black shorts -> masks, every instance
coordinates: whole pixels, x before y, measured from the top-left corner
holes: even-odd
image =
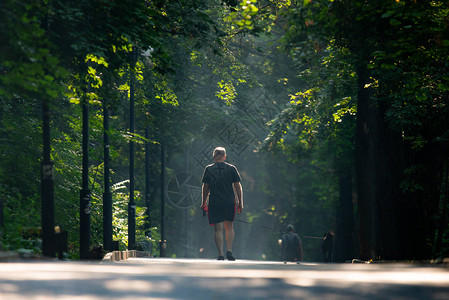
[[[208,209],[208,213],[209,223],[211,225],[219,223],[226,221],[230,221],[233,222],[235,217],[236,208],[236,204],[212,204],[214,205],[209,205]]]

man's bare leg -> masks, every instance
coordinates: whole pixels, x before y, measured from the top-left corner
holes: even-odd
[[[219,256],[224,256],[223,253],[223,222],[215,224],[214,225],[214,238],[215,242],[218,252]]]
[[[233,222],[231,221],[224,221],[224,226],[226,239],[227,251],[232,252],[233,243],[234,237],[234,233]]]

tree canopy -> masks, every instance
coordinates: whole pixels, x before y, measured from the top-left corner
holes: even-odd
[[[90,105],[89,186],[92,191],[92,245],[102,244],[102,202],[104,171],[103,134],[110,135],[111,180],[114,208],[113,233],[122,248],[128,247],[126,206],[129,200],[129,141],[136,143],[137,238],[139,246],[155,254],[160,237],[161,145],[167,149],[167,234],[168,256],[208,257],[213,248],[199,209],[200,178],[205,164],[210,163],[212,148],[221,145],[228,149],[229,161],[236,164],[241,172],[246,203],[244,212],[236,223],[236,251],[250,248],[254,259],[279,259],[277,240],[288,224],[294,224],[303,239],[306,260],[322,260],[320,242],[324,232],[335,233],[334,260],[423,259],[447,256],[449,249],[448,207],[449,63],[449,5],[444,1],[269,0],[133,1],[5,0],[0,7],[0,197],[1,249],[41,251],[39,234],[28,229],[41,227],[40,164],[42,157],[42,107],[48,104],[51,114],[51,158],[55,167],[55,222],[69,234],[69,254],[76,259],[79,245],[79,191],[81,187],[82,133],[82,104],[85,99]],[[136,132],[129,129],[131,93],[135,99]],[[187,173],[194,180],[181,191],[171,185]],[[169,197],[184,192],[191,205]],[[110,128],[105,132],[103,108],[109,111]],[[150,174],[151,195],[145,195],[146,171]],[[150,151],[150,163],[145,171],[145,152]]]

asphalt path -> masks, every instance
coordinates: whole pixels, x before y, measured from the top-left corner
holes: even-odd
[[[449,299],[449,270],[447,266],[401,264],[339,264],[291,263],[239,260],[234,262],[209,260],[189,259],[134,258],[127,261],[110,264],[101,264],[97,262],[10,262],[0,263],[0,300],[67,299],[98,300],[103,299],[209,299],[215,300],[228,299],[443,299]]]

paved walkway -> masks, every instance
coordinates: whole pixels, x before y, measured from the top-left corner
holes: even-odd
[[[0,300],[59,299],[77,299],[88,300],[111,299],[210,299],[214,300],[229,299],[387,299],[449,299],[449,271],[448,267],[418,266],[403,264],[316,264],[312,263],[292,264],[288,263],[238,260],[234,262],[209,260],[187,259],[133,258],[128,260],[111,264],[72,262],[36,262],[0,263]]]

